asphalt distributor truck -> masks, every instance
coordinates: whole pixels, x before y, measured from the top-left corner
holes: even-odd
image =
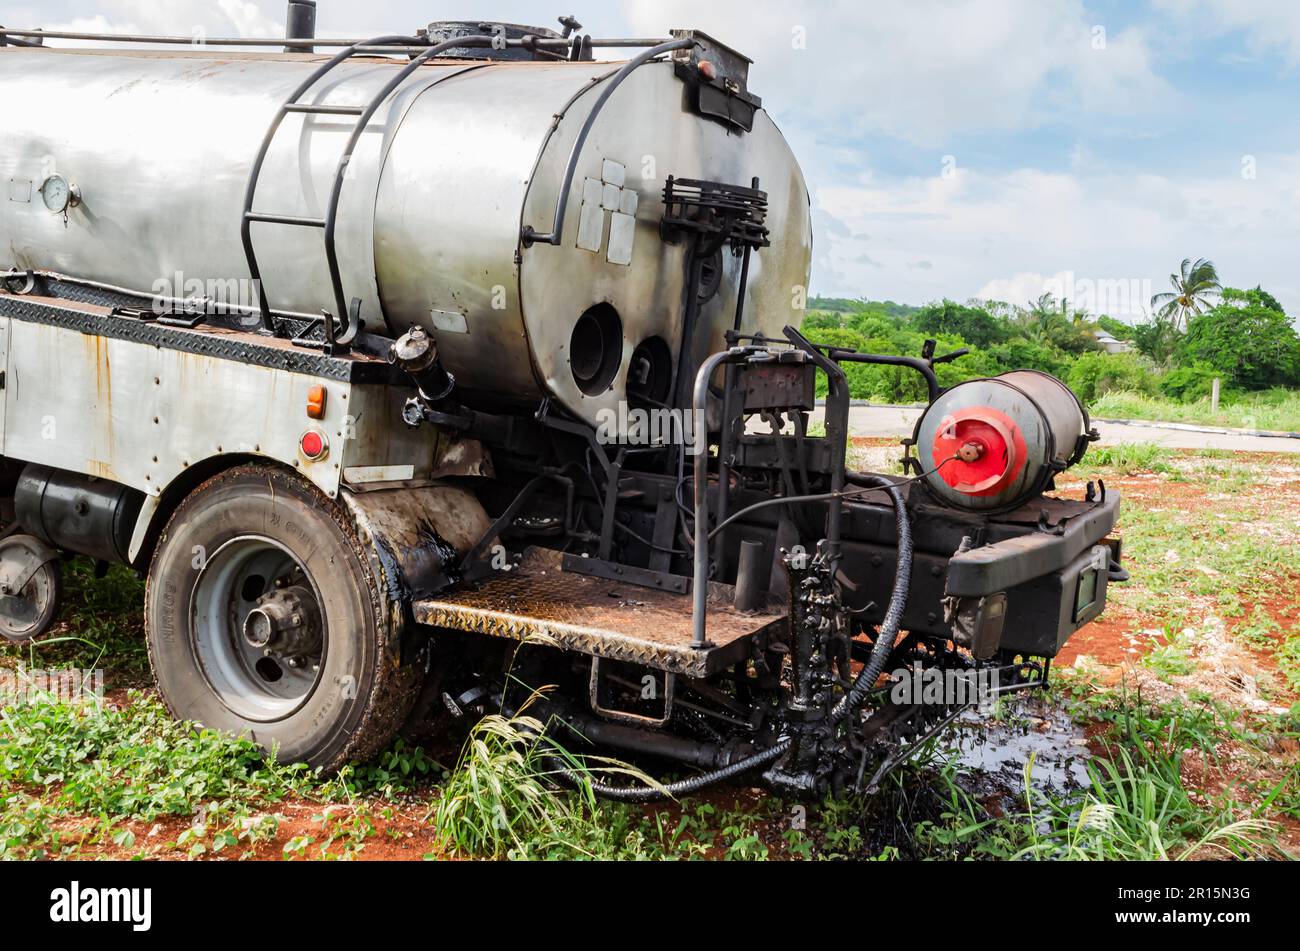
[[[703,32],[677,29],[660,38],[595,39],[566,17],[562,29],[447,21],[410,34],[347,41],[313,38],[314,4],[291,2],[287,39],[248,40],[0,31],[0,84],[7,102],[0,153],[0,634],[18,644],[47,632],[59,611],[61,559],[77,554],[144,573],[146,635],[158,690],[175,716],[251,738],[281,758],[330,770],[377,753],[401,728],[518,709],[531,686],[550,686],[539,709],[565,747],[630,756],[659,770],[662,786],[597,781],[599,795],[642,801],[741,776],[791,796],[869,787],[969,705],[948,695],[899,703],[885,677],[898,668],[985,677],[1000,692],[1041,687],[1066,638],[1102,611],[1109,581],[1124,577],[1113,529],[1120,498],[1102,484],[1059,498],[1052,479],[1079,461],[1095,434],[1081,402],[1056,378],[1028,370],[941,388],[934,367],[961,354],[870,354],[821,344],[799,332],[811,262],[810,198],[798,163],[749,83],[749,59]],[[885,364],[923,379],[930,403],[903,444],[904,476],[847,469],[850,364]],[[809,423],[824,391],[824,428]]]

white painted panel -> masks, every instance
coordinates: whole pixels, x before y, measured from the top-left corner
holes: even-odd
[[[623,164],[609,160],[603,160],[602,167],[602,180],[606,183],[613,185],[620,188],[624,186],[626,178],[626,170]]]
[[[611,225],[607,259],[610,263],[629,267],[632,261],[635,233],[636,221],[635,217],[615,212],[611,217]]]
[[[9,318],[0,316],[0,380],[5,382],[5,392],[0,393],[0,456],[4,455],[6,407],[8,400],[7,383],[8,355]]]

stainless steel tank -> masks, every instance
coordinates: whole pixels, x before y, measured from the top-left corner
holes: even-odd
[[[945,502],[969,509],[985,510],[1012,508],[1041,493],[1053,475],[1077,463],[1089,441],[1089,415],[1073,392],[1062,382],[1045,373],[1023,369],[991,378],[972,379],[948,389],[928,407],[915,428],[916,449],[929,489]]]
[[[632,354],[677,350],[684,295],[684,247],[660,240],[661,196],[668,175],[748,185],[755,176],[769,196],[768,223],[773,245],[754,253],[749,272],[745,329],[778,335],[784,324],[798,321],[811,258],[809,199],[801,172],[780,132],[761,109],[746,134],[689,111],[671,62],[652,62],[638,69],[620,86],[599,115],[582,152],[560,245],[521,246],[522,226],[548,230],[571,147],[599,89],[615,68],[608,63],[439,61],[419,69],[375,115],[352,160],[339,211],[337,244],[346,296],[360,298],[367,331],[396,337],[414,324],[428,329],[462,391],[493,401],[531,402],[549,394],[589,423],[627,397]],[[250,277],[239,235],[244,191],[253,158],[279,106],[323,58],[300,54],[68,50],[0,48],[0,84],[9,103],[0,155],[8,190],[0,204],[0,266],[52,271],[134,289],[190,296],[189,288],[229,287]],[[323,217],[336,163],[354,121],[350,116],[306,115],[287,118],[266,159],[254,205],[257,212]],[[334,309],[320,230],[257,222],[252,234],[269,302],[276,309],[312,314]],[[305,102],[364,106],[405,61],[364,56],[334,69]],[[721,348],[735,308],[740,260],[724,254],[722,291],[703,310]],[[584,313],[584,327],[614,349],[609,367],[571,366],[570,341]],[[63,215],[46,210],[40,189],[52,174],[75,186],[81,199]]]

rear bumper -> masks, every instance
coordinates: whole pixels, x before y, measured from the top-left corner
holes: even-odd
[[[979,601],[1006,595],[1000,630],[991,643],[981,638],[981,652],[998,648],[1052,658],[1072,633],[1102,613],[1106,596],[1107,571],[1094,572],[1095,548],[1102,545],[1117,523],[1120,495],[1108,489],[1104,500],[1085,507],[1082,503],[1065,518],[1058,506],[1054,523],[1044,531],[1029,521],[996,523],[1002,539],[959,554],[944,556],[934,548],[957,542],[940,540],[914,552],[910,592],[901,627],[924,636],[948,639],[954,637],[951,606],[959,612],[977,609]],[[882,522],[876,538],[850,538],[845,541],[842,570],[850,605],[871,605],[858,616],[868,626],[880,623],[888,601],[898,553]],[[1081,582],[1086,586],[1096,582],[1095,596],[1076,604]],[[1004,537],[1010,529],[1022,533]]]
[[[1038,531],[980,547],[952,556],[948,565],[946,594],[957,597],[979,597],[1016,588],[1050,573],[1068,572],[1079,558],[1104,539],[1116,526],[1120,501],[1119,492],[1107,491],[1105,499],[1086,512],[1072,518],[1050,531]]]
[[[1105,606],[1112,550],[1103,543],[1116,524],[1120,499],[1118,493],[1108,492],[1102,503],[1051,531],[1040,531],[991,544],[954,556],[948,564],[947,595],[975,599],[1005,592],[1005,611],[996,648],[1049,658],[1055,656],[1074,632],[1100,615]]]
[[[957,554],[949,561],[946,593],[952,597],[972,600],[1005,592],[1005,612],[995,647],[1019,653],[1053,658],[1073,633],[1100,615],[1105,606],[1112,551],[1104,542],[1116,524],[1120,499],[1118,493],[1108,492],[1105,499],[1093,508],[1050,531],[1037,531]]]

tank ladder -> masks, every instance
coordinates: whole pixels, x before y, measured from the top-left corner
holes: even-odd
[[[262,332],[273,335],[276,331],[252,241],[251,227],[254,222],[323,229],[325,252],[335,304],[335,314],[323,309],[320,320],[324,333],[323,348],[328,352],[347,349],[363,327],[360,298],[352,298],[350,306],[346,303],[335,242],[338,211],[344,181],[355,149],[371,118],[396,89],[417,69],[439,54],[453,48],[491,46],[495,37],[481,35],[457,37],[428,47],[417,54],[383,86],[365,106],[328,105],[305,103],[300,101],[320,80],[342,63],[360,54],[378,52],[387,47],[418,47],[427,45],[426,39],[398,36],[385,36],[359,42],[345,48],[324,63],[300,84],[280,108],[265,135],[251,170],[245,193],[241,227],[241,235],[250,275],[257,289]],[[255,211],[253,207],[257,187],[266,156],[283,121],[290,114],[355,116],[356,122],[337,164],[325,216],[320,218]],[[323,346],[306,339],[315,325],[315,321],[294,337],[294,342],[304,345]]]

